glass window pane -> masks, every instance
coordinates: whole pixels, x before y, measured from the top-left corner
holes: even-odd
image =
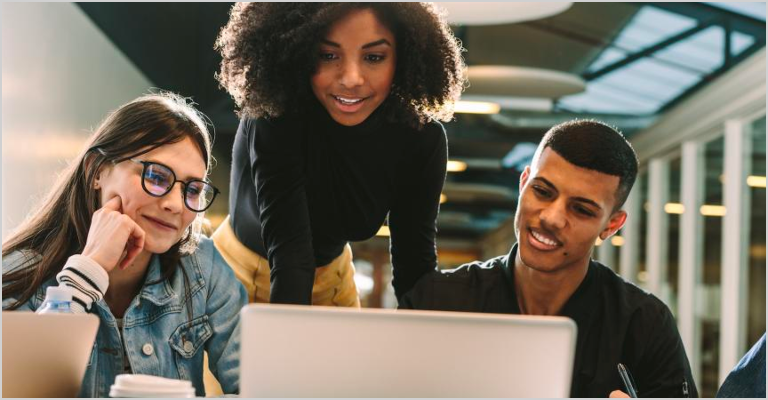
[[[655,58],[671,62],[677,64],[681,64],[688,68],[704,73],[711,72],[722,65],[724,52],[725,33],[722,27],[710,27],[655,54]]]
[[[646,6],[641,9],[617,38],[615,42],[615,46],[630,51],[638,51],[650,46],[674,35],[689,29],[696,25],[696,21],[692,18],[679,14],[674,13],[658,8],[650,6]]]
[[[732,45],[731,43],[732,48],[732,52],[735,56],[740,53],[747,48],[752,45],[755,41],[754,37],[737,32],[733,32],[731,35]]]

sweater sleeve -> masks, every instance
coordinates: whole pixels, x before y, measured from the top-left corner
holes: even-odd
[[[55,276],[60,287],[64,287],[69,288],[73,296],[72,311],[75,313],[85,313],[90,311],[92,304],[102,299],[109,285],[109,277],[106,271],[96,262],[86,256],[77,254],[70,257],[61,272]]]
[[[447,139],[442,125],[436,123],[426,127],[424,131],[416,134],[424,135],[421,142],[423,151],[418,156],[417,160],[425,160],[415,172],[415,178],[406,177],[408,183],[398,193],[389,214],[389,226],[391,234],[390,250],[393,268],[393,284],[398,300],[413,287],[423,275],[437,268],[437,252],[436,247],[437,219],[440,198],[446,175],[447,151]]]
[[[103,298],[109,284],[109,277],[106,271],[97,263],[88,257],[77,254],[69,257],[65,265],[56,277],[59,287],[67,288],[72,295],[73,300],[70,309],[75,313],[87,313],[93,304]],[[9,273],[21,268],[27,268],[37,263],[40,258],[18,251],[3,258],[3,274]],[[20,305],[19,310],[34,311],[43,305],[33,298]],[[17,299],[9,297],[3,299],[3,309],[9,308]],[[45,289],[51,282],[38,288],[40,297],[45,294]],[[4,277],[3,286],[9,283]]]
[[[303,155],[304,147],[301,131],[298,124],[281,121],[268,121],[264,119],[242,121],[239,129],[248,131],[252,174],[257,195],[257,204],[261,218],[261,231],[271,270],[271,287],[270,302],[290,304],[311,304],[311,296],[315,270],[314,252],[306,191],[305,162]]]

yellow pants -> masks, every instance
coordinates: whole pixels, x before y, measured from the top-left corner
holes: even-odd
[[[235,235],[227,217],[211,237],[216,248],[233,270],[236,276],[245,287],[249,297],[249,302],[268,303],[270,295],[270,270],[268,261],[242,244]],[[351,248],[348,243],[341,254],[327,265],[316,268],[314,285],[312,291],[312,305],[355,307],[360,309],[361,305],[354,279],[355,270],[353,265]],[[204,380],[207,396],[216,396],[222,393],[220,386],[208,368],[206,359],[205,364]]]
[[[248,248],[239,241],[232,230],[227,217],[212,236],[215,246],[233,270],[236,276],[245,287],[249,297],[249,302],[268,303],[270,295],[270,268],[267,260]],[[325,266],[316,268],[315,277],[312,293],[312,304],[327,306],[361,307],[358,291],[354,281],[355,268],[353,264],[351,247],[347,244],[340,255]]]

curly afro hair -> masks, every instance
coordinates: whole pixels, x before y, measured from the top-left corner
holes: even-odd
[[[215,46],[222,56],[221,69],[216,78],[234,99],[242,116],[257,117],[276,117],[286,114],[298,114],[315,100],[310,85],[310,78],[316,69],[319,41],[334,22],[356,9],[371,9],[384,25],[393,32],[397,45],[397,64],[391,93],[382,105],[387,120],[420,126],[432,120],[449,121],[453,115],[453,105],[463,90],[465,65],[461,54],[463,50],[436,6],[430,3],[238,3],[232,7],[229,21],[221,31]]]

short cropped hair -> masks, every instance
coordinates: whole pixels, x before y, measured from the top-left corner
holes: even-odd
[[[544,149],[550,148],[570,163],[579,167],[619,177],[619,183],[615,196],[616,204],[613,211],[620,209],[625,202],[636,179],[638,171],[638,160],[634,149],[619,130],[599,121],[582,119],[569,121],[552,127],[544,136],[539,144],[533,159],[534,164]]]

